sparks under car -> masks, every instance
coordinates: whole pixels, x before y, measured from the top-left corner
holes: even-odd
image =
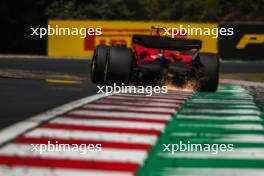
[[[219,58],[216,54],[210,53],[204,53],[200,52],[202,43],[201,40],[178,38],[172,38],[164,36],[154,35],[133,35],[131,48],[127,48],[126,46],[114,46],[98,45],[95,50],[91,65],[91,78],[94,83],[101,84],[112,85],[113,83],[120,84],[128,84],[148,86],[161,85],[167,82],[180,86],[184,85],[189,81],[195,81],[197,85],[196,88],[199,91],[205,91],[212,92],[216,91],[218,85],[219,71]]]

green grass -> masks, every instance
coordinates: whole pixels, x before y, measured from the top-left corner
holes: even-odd
[[[226,74],[222,74],[221,72],[220,77],[222,79],[227,79],[240,80],[247,81],[260,82],[264,82],[264,73],[238,73]]]

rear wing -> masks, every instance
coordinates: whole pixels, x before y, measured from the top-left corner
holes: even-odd
[[[132,41],[133,43],[141,45],[148,48],[162,49],[173,50],[183,51],[188,50],[197,49],[197,50],[201,49],[202,45],[202,41],[197,39],[193,39],[177,38],[173,38],[160,36],[144,35],[133,35]]]

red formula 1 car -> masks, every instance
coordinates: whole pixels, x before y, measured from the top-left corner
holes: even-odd
[[[218,85],[219,71],[219,59],[216,54],[199,52],[202,44],[200,40],[177,38],[172,38],[163,36],[143,35],[133,35],[131,48],[127,48],[126,46],[110,46],[100,45],[96,47],[92,61],[91,68],[91,78],[94,83],[112,85],[113,83],[120,84],[130,84],[147,86],[152,85],[161,85],[167,82],[180,86],[184,85],[189,81],[196,81],[196,89],[199,91],[207,91],[211,92],[216,91]]]

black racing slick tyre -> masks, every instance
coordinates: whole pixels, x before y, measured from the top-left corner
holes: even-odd
[[[108,85],[113,85],[114,83],[118,85],[122,85],[123,82],[125,86],[126,85],[129,84],[131,73],[133,61],[133,57],[131,49],[125,47],[119,46],[113,46],[109,48],[108,58],[106,68],[105,83]]]
[[[215,54],[211,53],[200,53],[199,56],[200,62],[202,66],[203,77],[200,80],[199,90],[203,92],[214,92],[217,90],[219,79],[219,56]]]
[[[97,46],[94,52],[94,53],[91,65],[91,78],[92,82],[96,83],[97,84],[102,84],[104,83],[105,73],[105,68],[107,59],[107,55],[109,47],[110,46],[100,45],[98,46]]]

